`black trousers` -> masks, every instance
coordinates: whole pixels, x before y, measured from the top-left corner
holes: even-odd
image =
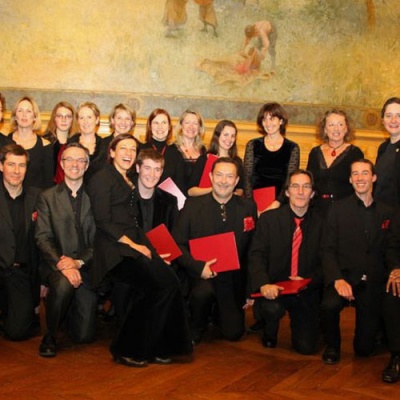
[[[202,279],[196,279],[192,281],[192,288],[190,292],[188,300],[189,306],[191,327],[193,337],[201,335],[206,328],[208,319],[211,314],[213,306],[215,305],[217,314],[218,322],[222,334],[225,339],[234,341],[238,340],[243,336],[245,329],[243,305],[245,301],[244,291],[243,293],[240,271],[229,271],[221,273],[214,278],[206,280]]]
[[[185,305],[178,278],[173,270],[159,258],[149,259],[143,256],[137,258],[125,257],[123,262],[114,267],[110,273],[114,280],[127,283],[130,287],[130,298],[127,310],[116,335],[110,347],[111,352],[115,355],[134,358],[138,360],[150,360],[155,357],[169,357],[179,355],[188,355],[193,351],[190,337]]]
[[[66,319],[66,325],[69,336],[77,343],[88,343],[94,340],[97,309],[97,295],[94,290],[87,286],[88,278],[83,271],[81,273],[84,283],[77,288],[73,287],[65,276],[59,271],[52,271],[47,278],[49,288],[49,292],[46,301],[46,315],[47,333],[55,337],[59,328],[61,323]]]
[[[379,283],[362,281],[357,285],[353,285],[354,304],[356,313],[355,328],[355,332],[353,342],[353,347],[356,354],[360,356],[368,356],[374,351],[377,335],[379,331],[382,314],[382,302],[384,291],[384,285]],[[321,325],[323,332],[326,345],[334,348],[340,350],[341,343],[340,322],[340,311],[350,302],[339,295],[333,285],[324,289],[321,307]]]
[[[257,299],[259,309],[264,323],[264,339],[277,341],[280,319],[284,317],[286,311],[288,312],[290,320],[291,336],[292,347],[298,352],[306,355],[315,353],[317,350],[319,307],[320,294],[318,290],[306,290],[297,295],[283,295],[274,300],[263,299]]]
[[[36,305],[36,300],[32,288],[32,279],[29,265],[22,267],[13,267],[7,270],[3,279],[5,296],[5,315],[4,328],[7,337],[12,340],[23,340],[29,338],[32,334],[32,325],[34,317],[34,309]]]
[[[393,293],[386,293],[384,297],[383,308],[383,314],[388,342],[388,347],[391,352],[400,352],[400,297],[393,296]]]

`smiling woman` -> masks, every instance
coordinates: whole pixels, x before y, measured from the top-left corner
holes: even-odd
[[[115,361],[131,367],[145,367],[150,362],[165,364],[172,363],[171,357],[190,354],[192,350],[187,323],[185,306],[178,279],[173,270],[169,268],[153,249],[138,223],[139,212],[137,195],[133,184],[131,169],[135,161],[138,142],[130,135],[118,135],[110,144],[108,159],[109,163],[89,181],[89,190],[97,229],[94,248],[94,257],[93,276],[95,284],[100,285],[108,278],[117,283],[121,281],[129,285],[130,305],[126,314],[121,323],[120,328],[111,346],[111,351]]]

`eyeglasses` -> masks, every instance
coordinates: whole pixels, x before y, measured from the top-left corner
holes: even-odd
[[[226,222],[227,218],[227,214],[226,205],[224,204],[220,204],[220,208],[222,220],[224,222]]]
[[[56,113],[55,118],[60,119],[64,119],[69,120],[73,118],[72,115],[65,115],[61,114],[57,114]]]
[[[81,165],[87,164],[88,162],[88,160],[83,158],[76,159],[71,157],[65,157],[67,158],[62,158],[62,162],[63,161],[66,163],[73,164],[75,162]]]
[[[311,184],[304,184],[302,185],[294,183],[295,184],[290,184],[289,187],[290,188],[294,190],[300,190],[300,188],[304,190],[312,190],[312,188],[313,188]]]

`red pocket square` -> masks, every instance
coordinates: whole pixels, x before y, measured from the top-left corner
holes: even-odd
[[[244,232],[250,231],[254,229],[255,227],[255,222],[253,217],[251,216],[244,218]]]

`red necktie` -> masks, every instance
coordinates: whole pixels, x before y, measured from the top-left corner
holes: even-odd
[[[295,230],[293,234],[292,245],[292,251],[291,272],[291,276],[298,276],[298,266],[299,250],[302,240],[302,231],[300,225],[302,218],[294,218],[294,219],[296,226]]]

